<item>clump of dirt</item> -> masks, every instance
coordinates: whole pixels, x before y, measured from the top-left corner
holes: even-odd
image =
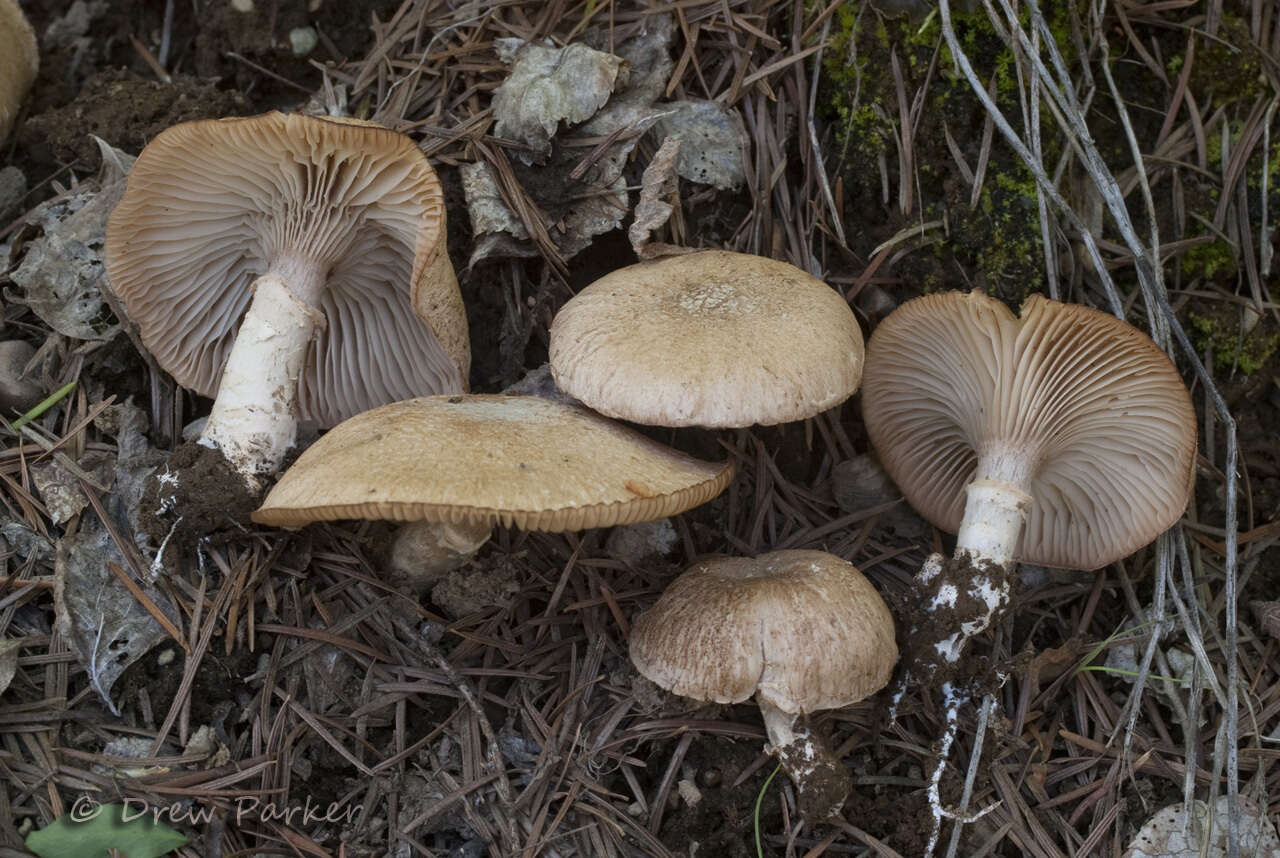
[[[97,145],[89,135],[94,134],[112,145],[129,152],[137,152],[165,128],[193,119],[207,119],[251,113],[250,105],[239,92],[217,88],[185,74],[175,74],[172,85],[144,79],[125,69],[103,69],[84,83],[84,87],[70,104],[28,119],[17,139],[37,165],[51,166],[53,161],[77,161],[86,167],[97,163]]]
[[[234,471],[220,452],[197,443],[189,442],[179,446],[164,469],[148,480],[139,513],[139,524],[158,550],[156,559],[166,563],[193,548],[197,540],[235,526],[248,526],[250,512],[258,506],[259,497],[248,488],[242,477]]]
[[[971,656],[947,659],[957,644],[997,622],[1012,609],[1012,567],[984,562],[976,563],[964,552],[952,559],[933,554],[914,580],[914,588],[900,597],[893,613],[907,633],[901,636],[900,682],[932,686],[948,683],[957,688],[980,677],[989,667],[985,660]],[[992,599],[998,599],[993,611]]]
[[[124,69],[105,69],[91,76],[74,100],[66,105],[32,117],[22,126],[18,141],[34,164],[47,166],[59,162],[77,162],[86,168],[95,165],[98,159],[97,145],[89,135],[95,135],[128,152],[135,153],[160,132],[173,125],[190,120],[239,115],[253,112],[247,100],[237,91],[220,89],[188,75],[174,75],[172,85],[146,79]]]

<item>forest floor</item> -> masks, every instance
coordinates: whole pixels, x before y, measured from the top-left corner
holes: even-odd
[[[685,0],[681,2],[389,0],[43,0],[23,3],[41,41],[42,69],[9,142],[0,183],[4,340],[29,342],[28,380],[57,402],[23,426],[6,403],[0,469],[5,568],[0,576],[0,858],[27,856],[26,837],[89,802],[147,807],[187,838],[183,858],[246,856],[918,856],[940,824],[939,856],[1120,856],[1155,812],[1191,798],[1220,834],[1229,823],[1218,797],[1238,793],[1241,831],[1280,812],[1280,307],[1273,254],[1280,203],[1280,8],[1268,1],[1045,3],[1041,28],[1025,2],[961,3],[949,14],[911,0]],[[839,819],[807,824],[769,754],[756,706],[705,706],[670,695],[638,675],[626,655],[629,621],[698,558],[790,548],[823,548],[855,563],[885,597],[902,630],[915,570],[950,538],[921,521],[874,468],[857,398],[806,423],[728,433],[645,429],[653,437],[705,458],[733,458],[738,475],[722,498],[676,518],[668,546],[605,530],[557,535],[501,530],[463,572],[422,593],[387,575],[390,524],[353,521],[279,532],[221,512],[157,574],[129,531],[144,478],[167,459],[210,402],[183,391],[137,347],[100,290],[102,217],[91,205],[116,176],[91,135],[132,156],[163,128],[190,119],[298,109],[370,117],[411,136],[433,161],[447,194],[450,251],[470,317],[473,392],[498,392],[546,361],[549,320],[575,291],[637,256],[625,231],[664,125],[631,125],[603,137],[561,124],[545,156],[496,135],[491,95],[511,70],[500,54],[511,39],[630,53],[633,77],[657,84],[649,101],[710,100],[728,121],[737,176],[676,180],[675,209],[654,241],[771,255],[817,274],[849,298],[867,333],[898,304],[928,291],[981,288],[1014,306],[1035,291],[1121,313],[1170,351],[1198,406],[1201,443],[1188,513],[1167,537],[1096,573],[1023,566],[1011,615],[972,645],[967,670],[976,691],[942,769],[940,803],[970,820],[938,819],[927,794],[945,724],[937,688],[910,688],[890,720],[888,693],[812,718],[849,766],[856,790]],[[508,235],[475,234],[461,173],[467,164],[485,164],[510,215]],[[1051,178],[1057,200],[1037,185],[1034,166]]]

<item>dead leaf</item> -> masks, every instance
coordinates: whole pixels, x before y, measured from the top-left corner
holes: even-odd
[[[1280,601],[1254,601],[1249,603],[1263,630],[1273,637],[1280,639]]]
[[[1122,858],[1225,858],[1229,799],[1225,796],[1218,799],[1210,815],[1210,805],[1200,801],[1192,802],[1190,819],[1183,804],[1168,806],[1154,814],[1133,838]],[[1240,821],[1239,858],[1280,858],[1280,843],[1274,826],[1255,803],[1244,797],[1239,797]]]
[[[31,468],[32,479],[54,524],[62,525],[85,509],[89,502],[80,486],[80,475],[74,473],[56,459]],[[110,453],[90,450],[86,452],[76,464],[81,474],[87,475],[104,491],[112,485],[114,458]]]
[[[679,141],[673,138],[666,138],[643,173],[640,196],[628,234],[633,249],[639,258],[646,259],[677,253],[688,252],[688,249],[665,243],[651,243],[653,232],[667,223],[674,209],[672,201],[678,204],[678,182],[675,171],[675,162],[680,146]]]
[[[670,15],[654,16],[644,32],[619,44],[608,54],[606,42],[591,43],[599,34],[585,36],[586,41],[563,50],[586,51],[620,63],[609,92],[601,82],[593,91],[589,81],[585,90],[594,93],[566,123],[575,125],[573,145],[552,145],[560,120],[537,125],[538,152],[545,162],[531,169],[515,166],[516,179],[532,204],[544,217],[548,234],[561,258],[567,260],[591,244],[594,237],[620,227],[630,205],[624,171],[629,156],[645,133],[670,110],[669,106],[652,104],[662,94],[674,67],[668,46],[675,26]],[[529,257],[538,255],[524,223],[508,208],[498,189],[497,179],[488,163],[463,167],[464,189],[476,239],[470,265],[494,257]],[[494,44],[501,60],[517,62],[508,81],[513,96],[517,89],[513,79],[525,56],[544,56],[553,49],[512,39],[498,39]],[[501,102],[495,93],[494,108],[497,113]],[[600,140],[606,144],[601,152],[594,148]],[[509,109],[505,94],[501,100],[504,111]],[[564,74],[560,66],[551,77]],[[526,165],[534,159],[521,156]],[[597,105],[588,113],[588,103]]]
[[[595,236],[618,228],[629,206],[629,199],[620,165],[615,166],[609,158],[601,158],[597,165],[615,175],[605,187],[597,184],[597,177],[584,181],[570,176],[576,160],[571,161],[560,152],[552,163],[534,168],[538,173],[538,183],[542,188],[559,187],[559,199],[549,200],[530,194],[535,204],[544,203],[552,207],[548,214],[548,233],[562,257],[568,259],[585,249]],[[502,199],[492,168],[485,161],[461,167],[464,192],[476,241],[469,263],[473,266],[484,259],[496,257],[529,257],[537,255],[527,230]],[[581,158],[582,150],[572,150],[574,159]]]
[[[1024,679],[1028,681],[1033,689],[1041,689],[1042,683],[1051,682],[1058,678],[1061,674],[1074,667],[1091,647],[1081,638],[1073,637],[1060,646],[1046,649],[1036,654],[1020,672]]]
[[[0,694],[3,694],[16,674],[18,661],[18,654],[21,644],[21,639],[0,639]]]
[[[667,111],[657,122],[654,132],[663,138],[672,137],[680,141],[681,147],[676,163],[677,171],[682,178],[723,189],[736,189],[746,180],[742,154],[746,151],[747,135],[739,114],[714,101],[690,100],[658,105]]]
[[[110,695],[111,687],[125,669],[157,644],[170,638],[162,626],[108,568],[111,563],[128,570],[129,564],[97,514],[85,514],[75,534],[57,541],[54,590],[55,613],[59,631],[69,640],[92,685],[115,715],[120,713]],[[135,405],[123,404],[104,408],[101,425],[118,436],[113,490],[101,497],[114,528],[122,540],[132,539],[141,550],[147,541],[137,522],[145,479],[167,456],[149,447],[144,436],[146,417]],[[134,583],[169,618],[179,615],[167,593],[142,580]]]
[[[17,266],[8,276],[22,291],[5,290],[6,299],[26,305],[57,332],[82,340],[107,340],[118,332],[119,326],[105,307],[100,290],[105,281],[103,254],[107,218],[123,193],[128,172],[135,158],[98,141],[103,157],[103,169],[98,182],[72,194],[55,198],[41,205],[30,218],[41,231],[40,235],[21,246],[21,260],[11,259]]]
[[[18,521],[10,521],[0,526],[0,534],[13,554],[24,559],[43,564],[47,562],[53,552],[53,546],[49,539]]]
[[[54,588],[55,613],[58,631],[70,641],[79,661],[86,669],[91,684],[114,714],[121,714],[110,694],[113,684],[125,670],[157,644],[170,639],[162,626],[109,570],[108,563],[124,564],[125,560],[108,533],[94,515],[86,518],[74,536],[62,539],[57,545]],[[145,594],[171,618],[178,616],[166,592],[144,584],[139,584]]]
[[[588,119],[606,103],[618,82],[626,82],[627,66],[620,57],[590,48],[579,42],[561,48],[554,48],[528,43],[515,52],[513,65],[505,81],[495,90],[492,103],[495,120],[494,132],[497,136],[523,142],[530,146],[532,153],[518,153],[526,164],[550,152],[550,142],[562,120],[573,126]]]

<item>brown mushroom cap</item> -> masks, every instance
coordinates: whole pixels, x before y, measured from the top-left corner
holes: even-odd
[[[39,65],[39,56],[36,36],[30,24],[16,0],[0,0],[0,42],[5,48],[0,54],[0,141],[7,137],[19,110],[22,101],[37,76]]]
[[[578,293],[556,315],[550,331],[550,364],[558,387],[603,414],[647,425],[725,427],[774,424],[807,418],[840,404],[857,389],[862,370],[863,340],[857,321],[843,297],[821,281],[787,263],[757,256],[713,250],[636,264],[612,272]]]
[[[427,160],[409,138],[373,123],[270,113],[256,117],[188,122],[163,131],[142,151],[131,172],[125,196],[109,218],[105,261],[111,285],[156,361],[183,386],[213,397],[257,278],[281,260],[304,259],[329,271],[319,307],[326,323],[310,345],[298,385],[300,415],[326,427],[377,405],[418,395],[464,391],[470,360],[466,319],[461,296],[445,248],[445,217],[442,188]]]
[[[673,582],[650,610],[636,618],[630,638],[630,656],[640,673],[663,687],[683,696],[721,703],[741,702],[754,695],[790,715],[849,705],[874,693],[888,683],[897,655],[892,618],[881,596],[859,570],[835,555],[813,550],[782,550],[751,558],[716,558],[689,569]]]
[[[731,463],[706,463],[663,446],[581,407],[525,396],[477,395],[426,397],[384,406],[342,422],[307,449],[274,487],[253,519],[260,523],[294,528],[315,521],[353,518],[499,524],[531,530],[562,531],[626,524],[669,516],[710,500],[727,486],[734,472]]]
[[[1031,504],[1017,557],[1028,563],[1094,570],[1133,552],[1176,522],[1187,505],[1196,447],[1195,415],[1188,392],[1170,359],[1142,332],[1116,318],[1084,306],[1064,304],[1034,295],[1023,304],[1020,318],[981,292],[928,295],[905,303],[879,325],[870,340],[863,395],[864,424],[885,467],[912,506],[941,529],[956,533],[963,519],[967,484],[978,476],[980,457],[1024,461]]]

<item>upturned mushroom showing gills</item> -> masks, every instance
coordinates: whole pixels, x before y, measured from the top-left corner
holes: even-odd
[[[633,265],[611,272],[579,292],[556,315],[550,331],[549,360],[557,387],[604,415],[652,426],[723,428],[769,425],[806,419],[840,404],[855,392],[861,379],[864,348],[858,321],[842,295],[818,279],[787,263],[748,254],[709,250]]]
[[[732,464],[704,462],[679,453],[584,408],[530,396],[470,395],[426,397],[383,406],[343,422],[312,444],[284,474],[252,517],[257,523],[296,528],[315,521],[343,519],[378,519],[427,522],[438,529],[442,564],[457,565],[484,543],[493,525],[557,532],[635,523],[670,516],[706,502],[721,492],[733,477]]]
[[[445,214],[441,186],[425,157],[409,138],[370,122],[269,113],[258,117],[190,122],[166,129],[144,148],[132,170],[125,195],[109,219],[105,262],[111,287],[158,363],[185,387],[216,399],[200,443],[219,449],[247,482],[276,471],[295,438],[298,418],[309,418],[323,428],[378,405],[415,396],[464,391],[471,358],[462,298],[445,247]]]
[[[910,504],[938,528],[958,534],[953,561],[931,555],[918,577],[926,607],[948,617],[928,659],[909,667],[926,675],[958,659],[965,641],[989,626],[1008,603],[1013,561],[1092,570],[1129,555],[1178,521],[1189,497],[1196,447],[1195,415],[1189,395],[1171,360],[1144,334],[1121,320],[1089,308],[1031,296],[1016,317],[1004,304],[979,292],[928,295],[905,303],[878,325],[870,340],[863,392],[863,419],[878,455]]]
[[[717,558],[695,566],[675,580],[652,607],[635,620],[630,639],[630,657],[641,674],[672,692],[701,701],[737,704],[755,695],[773,751],[798,787],[804,814],[816,821],[838,813],[851,788],[850,776],[824,743],[794,722],[802,714],[850,705],[875,693],[887,683],[897,658],[893,620],[882,598],[860,571],[840,558],[822,551],[782,550],[750,558]]]

